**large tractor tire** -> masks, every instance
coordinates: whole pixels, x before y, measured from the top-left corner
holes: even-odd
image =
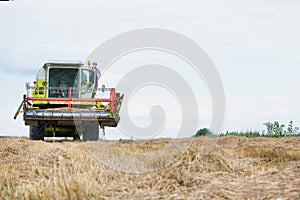
[[[31,140],[44,140],[44,133],[45,135],[44,129],[45,129],[44,125],[40,125],[36,126],[31,126],[30,137]]]
[[[79,135],[76,131],[76,133],[74,133],[73,138],[74,141],[80,141],[81,140]]]
[[[95,124],[91,125],[87,125],[85,126],[85,130],[83,134],[83,141],[97,141],[99,138],[99,125],[94,125]]]

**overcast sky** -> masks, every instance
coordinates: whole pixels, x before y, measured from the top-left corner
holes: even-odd
[[[2,90],[1,100],[0,135],[28,135],[28,128],[24,126],[21,115],[18,120],[14,121],[13,116],[22,99],[22,95],[25,91],[24,86],[25,82],[33,80],[37,71],[45,61],[52,59],[77,60],[84,61],[97,46],[114,36],[123,32],[141,28],[158,28],[172,30],[185,35],[199,44],[207,53],[214,62],[223,82],[226,98],[226,116],[223,131],[232,130],[263,130],[263,122],[276,120],[286,124],[293,119],[296,126],[300,126],[299,108],[300,74],[300,2],[296,0],[215,0],[203,1],[163,0],[118,1],[78,0],[67,1],[55,0],[48,1],[30,0],[14,0],[13,2],[0,2],[0,83]],[[129,56],[119,61],[119,65],[126,66],[159,62],[168,63],[168,56],[154,53],[144,54],[144,59],[141,63],[141,57],[138,53]],[[199,128],[208,126],[211,115],[211,106],[206,93],[198,94],[200,112],[205,113],[200,116],[199,123]],[[171,123],[175,124],[179,118],[173,116]],[[138,102],[138,109],[143,108],[143,102]],[[170,63],[174,63],[177,58],[170,58]],[[132,108],[132,113],[140,114]],[[170,100],[174,106],[177,101]],[[142,120],[139,125],[145,125]]]

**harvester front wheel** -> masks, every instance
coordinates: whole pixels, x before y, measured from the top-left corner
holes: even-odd
[[[83,134],[83,141],[97,141],[99,138],[99,125],[87,125],[85,128],[85,130]]]
[[[40,125],[36,126],[32,126],[31,128],[30,135],[30,139],[33,140],[44,140],[44,136],[45,132],[44,129],[45,129],[44,125]]]

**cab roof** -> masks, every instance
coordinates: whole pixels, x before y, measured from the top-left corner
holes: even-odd
[[[82,61],[78,60],[51,60],[47,61],[45,64],[44,62],[44,67],[46,66],[48,67],[52,65],[68,66],[72,65],[72,66],[76,65],[80,67],[84,65],[84,63]]]

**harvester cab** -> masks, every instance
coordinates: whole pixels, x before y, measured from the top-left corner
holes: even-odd
[[[42,140],[46,137],[72,137],[75,139],[79,139],[95,141],[99,139],[99,126],[105,135],[104,129],[106,126],[111,127],[116,127],[120,119],[119,112],[122,102],[123,96],[116,92],[115,88],[105,88],[105,86],[98,88],[95,87],[97,79],[95,70],[88,65],[84,65],[81,61],[51,61],[46,63],[39,70],[32,87],[30,83],[26,83],[26,93],[23,98],[23,100],[14,117],[15,119],[23,107],[23,117],[25,125],[29,125],[30,129],[29,133],[30,139],[37,140]],[[101,98],[94,94],[97,93],[102,93]]]

